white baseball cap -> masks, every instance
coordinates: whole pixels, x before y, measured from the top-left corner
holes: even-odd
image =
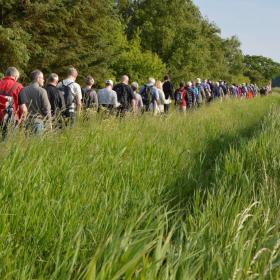
[[[106,85],[110,85],[113,86],[113,81],[111,80],[106,80],[105,83]]]

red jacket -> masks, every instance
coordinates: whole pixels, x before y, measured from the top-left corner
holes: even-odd
[[[20,116],[19,115],[19,104],[18,100],[19,98],[19,94],[21,91],[23,87],[22,84],[18,83],[17,84],[16,88],[12,91],[11,95],[13,98],[13,109],[15,113],[15,119],[18,120]],[[16,81],[14,77],[8,76],[7,76],[0,80],[0,96],[2,91],[8,93],[10,89],[14,86]]]

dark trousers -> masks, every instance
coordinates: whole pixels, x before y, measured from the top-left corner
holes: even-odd
[[[73,112],[65,111],[63,115],[64,119],[64,122],[65,126],[70,126],[71,128],[74,124],[76,119],[76,115],[75,112]]]
[[[167,113],[165,114],[169,113],[170,108],[170,104],[164,104],[164,113]]]

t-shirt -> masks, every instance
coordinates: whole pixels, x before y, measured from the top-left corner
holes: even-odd
[[[32,83],[32,84],[22,89],[22,90],[19,96],[19,105],[21,105],[25,104],[27,107],[28,111],[28,115],[30,119],[37,118],[42,119],[46,118],[51,119],[51,107],[46,90],[45,89],[40,87],[38,83]]]
[[[86,108],[91,108],[95,105],[97,108],[98,106],[98,97],[96,91],[92,90],[94,89],[83,88],[82,91],[83,99],[83,103]]]
[[[82,98],[82,93],[80,85],[72,80],[73,79],[65,79],[56,86],[59,88],[63,85],[62,84],[69,87],[71,90],[72,94],[74,97],[74,101],[70,109],[75,109],[78,100],[81,104]]]
[[[117,107],[121,104],[118,103],[117,97],[117,93],[111,89],[105,88],[98,91],[98,101],[99,105],[111,105],[116,108]]]

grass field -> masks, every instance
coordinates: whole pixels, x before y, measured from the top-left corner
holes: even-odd
[[[70,130],[41,138],[16,136],[0,146],[0,279],[212,279],[280,279],[280,97],[276,95],[247,101],[231,101],[215,104],[184,116],[175,113],[166,118],[152,117],[101,120],[98,115]]]

